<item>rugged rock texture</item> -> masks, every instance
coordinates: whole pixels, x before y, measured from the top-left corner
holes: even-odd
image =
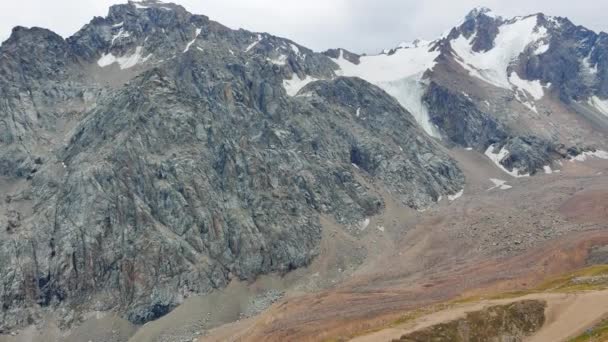
[[[367,184],[389,191],[412,208],[430,207],[440,196],[457,193],[464,185],[463,175],[441,146],[425,134],[406,110],[380,89],[360,79],[334,78],[335,64],[327,57],[278,37],[228,29],[201,16],[191,15],[179,6],[149,1],[113,6],[107,18],[96,18],[67,41],[47,30],[18,28],[0,50],[1,89],[0,128],[4,202],[0,208],[0,269],[1,331],[38,321],[46,307],[68,326],[88,311],[117,311],[138,325],[164,315],[182,301],[185,296],[224,287],[233,278],[253,280],[258,274],[289,271],[308,264],[317,253],[321,234],[319,215],[326,215],[345,225],[359,226],[359,222],[383,210],[383,202]],[[332,80],[309,84],[295,97],[288,96],[283,82],[308,75]]]
[[[470,12],[459,25],[432,42],[416,41],[399,45],[374,56],[354,56],[344,50],[331,50],[326,52],[340,67],[339,74],[362,77],[386,90],[411,112],[428,134],[441,139],[449,146],[461,146],[483,152],[493,145],[511,145],[518,155],[511,155],[500,163],[508,169],[517,163],[521,169],[534,174],[566,155],[557,150],[564,146],[582,149],[587,147],[607,149],[605,136],[608,132],[608,103],[601,84],[605,73],[602,33],[598,34],[574,25],[567,19],[536,14],[508,19],[498,16],[486,8],[477,8]]]
[[[319,54],[288,40],[263,33],[233,30],[173,4],[150,0],[113,6],[106,18],[96,18],[67,40],[43,28],[17,28],[0,49],[0,194],[0,275],[1,331],[36,322],[47,309],[68,325],[88,311],[115,311],[137,324],[163,316],[189,295],[223,288],[232,279],[250,280],[267,272],[283,273],[308,264],[317,255],[321,233],[320,216],[358,230],[368,217],[383,211],[382,191],[417,210],[431,206],[442,196],[460,193],[465,178],[444,148],[456,145],[484,152],[489,146],[510,151],[500,162],[506,168],[532,174],[559,159],[594,148],[569,139],[585,131],[583,126],[556,125],[541,100],[558,93],[562,106],[579,105],[603,118],[601,100],[606,97],[605,37],[572,26],[567,20],[536,15],[535,32],[548,32],[542,39],[527,46],[499,75],[520,75],[519,88],[492,86],[472,74],[451,44],[460,37],[471,41],[471,51],[482,54],[496,48],[501,26],[517,23],[523,18],[505,20],[482,9],[471,12],[463,24],[435,43],[416,41],[382,53],[381,59],[413,55],[406,66],[392,65],[400,80],[368,72],[376,83],[390,88],[395,98],[363,79],[342,77],[336,60],[358,66],[373,56],[362,56],[339,49]],[[433,139],[420,128],[427,118],[440,134]]]
[[[331,49],[324,52],[322,53],[325,55],[331,58],[336,59],[342,57],[354,64],[356,64],[356,65],[360,63],[360,55],[351,52],[344,49],[338,48],[340,49]]]
[[[544,53],[537,56],[526,55],[522,58],[520,67],[527,79],[536,79],[551,83],[555,90],[559,91],[560,98],[565,101],[576,101],[585,100],[594,95],[604,98],[608,98],[608,65],[606,58],[608,51],[608,35],[603,32],[598,34],[583,27],[575,25],[566,18],[552,18],[539,14],[539,24],[547,27],[550,32],[549,49]]]
[[[479,151],[484,151],[488,146],[498,142],[504,141],[508,135],[504,126],[494,117],[490,114],[480,111],[472,101],[463,95],[455,93],[435,82],[431,82],[426,91],[423,97],[424,102],[430,109],[430,116],[431,120],[441,131],[452,142],[463,147],[472,147]]]

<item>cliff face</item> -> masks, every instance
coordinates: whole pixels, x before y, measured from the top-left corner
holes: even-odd
[[[306,265],[317,255],[321,232],[319,215],[328,215],[344,225],[354,225],[383,210],[383,201],[357,178],[362,175],[375,186],[389,190],[406,205],[416,208],[431,206],[440,196],[459,192],[465,183],[462,173],[440,145],[421,130],[412,116],[384,91],[360,79],[336,78],[331,59],[284,39],[265,34],[231,30],[202,16],[192,15],[179,6],[151,1],[114,6],[106,18],[96,18],[68,40],[42,29],[15,29],[12,37],[0,47],[0,90],[1,184],[5,197],[1,206],[0,263],[2,314],[0,330],[35,322],[48,307],[67,325],[83,312],[116,310],[136,324],[163,316],[190,294],[203,293],[226,286],[231,279],[251,279],[268,272],[286,272]]]

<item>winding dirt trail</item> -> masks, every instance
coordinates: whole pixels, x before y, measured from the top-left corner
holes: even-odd
[[[525,340],[527,342],[554,342],[565,341],[582,333],[606,316],[608,309],[608,290],[604,291],[573,293],[549,293],[533,294],[515,298],[483,301],[473,303],[461,304],[451,308],[426,315],[407,323],[382,330],[352,339],[353,342],[368,342],[389,341],[397,339],[406,334],[438,324],[448,322],[465,316],[467,312],[479,311],[491,306],[503,305],[528,299],[535,300],[543,300],[548,304],[545,311],[546,323],[537,333]]]

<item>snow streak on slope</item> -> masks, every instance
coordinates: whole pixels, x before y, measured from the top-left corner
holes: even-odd
[[[194,39],[188,43],[186,47],[183,52],[185,53],[190,50],[191,45],[195,43],[196,40],[202,31],[202,29],[198,28],[197,27]]]
[[[142,51],[143,47],[138,46],[133,54],[126,56],[116,57],[111,53],[102,55],[102,57],[98,60],[97,64],[101,67],[106,67],[115,63],[118,63],[120,68],[124,70],[145,62],[153,55],[151,54],[143,58]]]
[[[538,19],[536,15],[506,23],[500,26],[498,34],[495,39],[493,48],[488,51],[476,52],[472,50],[473,41],[476,36],[472,36],[468,39],[461,35],[450,44],[457,56],[456,60],[462,66],[472,75],[486,82],[501,88],[511,89],[513,84],[509,81],[508,68],[528,46],[535,45],[535,53],[540,53],[549,50],[545,43],[540,42],[540,40],[547,37],[547,29],[541,26],[537,27]]]
[[[510,152],[503,146],[499,152],[495,153],[495,145],[490,145],[486,151],[485,150],[485,155],[490,159],[491,159],[493,163],[503,171],[508,174],[512,176],[517,178],[522,177],[529,177],[529,174],[520,174],[519,169],[515,168],[511,171],[507,169],[502,165],[502,161],[509,156]]]
[[[598,150],[596,151],[590,151],[584,152],[575,157],[571,158],[570,162],[583,162],[590,158],[608,159],[608,152],[602,150]]]
[[[608,100],[603,100],[596,96],[593,96],[589,98],[588,103],[597,110],[604,115],[608,116]]]
[[[301,80],[297,74],[293,74],[292,79],[283,81],[283,86],[289,96],[296,96],[300,89],[301,89],[305,86],[310,83],[319,80],[315,78],[308,75],[303,79]]]
[[[384,54],[372,56],[361,56],[359,65],[352,63],[343,57],[343,51],[340,52],[340,57],[334,60],[340,67],[342,75],[359,77],[377,85],[394,97],[409,111],[428,134],[435,137],[440,137],[436,129],[431,123],[427,109],[421,100],[425,87],[422,77],[425,71],[431,69],[435,66],[435,59],[439,56],[439,51],[431,51],[431,43],[418,43],[399,49],[392,55]]]
[[[512,72],[509,78],[510,83],[517,88],[524,90],[529,94],[536,100],[540,100],[544,95],[544,88],[540,81],[536,80],[532,81],[521,79],[517,73],[518,72]]]

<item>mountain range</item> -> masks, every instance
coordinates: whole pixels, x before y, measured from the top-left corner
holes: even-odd
[[[317,53],[286,38],[229,28],[202,15],[193,15],[179,5],[151,0],[111,6],[107,17],[96,17],[67,40],[47,29],[16,27],[0,48],[0,192],[4,197],[0,207],[0,295],[2,306],[0,332],[10,332],[39,322],[51,311],[63,328],[74,326],[91,312],[114,312],[137,326],[164,316],[190,297],[224,289],[233,281],[253,281],[263,274],[286,274],[309,266],[321,253],[325,219],[333,221],[354,237],[368,226],[371,218],[387,210],[387,198],[420,213],[435,207],[445,198],[457,202],[471,180],[451,151],[458,149],[478,154],[509,179],[559,173],[566,162],[589,158],[608,159],[608,35],[577,26],[565,18],[539,14],[505,19],[484,8],[473,9],[459,24],[435,40],[404,43],[375,55],[358,54],[339,48]]]

